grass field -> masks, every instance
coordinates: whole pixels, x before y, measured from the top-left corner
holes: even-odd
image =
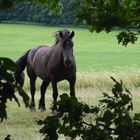
[[[114,31],[108,34],[104,32],[99,34],[95,33],[90,33],[87,29],[81,28],[68,28],[70,31],[75,30],[74,44],[75,43],[74,49],[74,53],[76,58],[78,75],[78,81],[77,87],[81,87],[82,85],[96,87],[102,88],[104,83],[104,86],[111,85],[108,77],[112,75],[119,79],[123,79],[128,87],[134,86],[139,87],[140,83],[139,84],[140,70],[140,46],[139,48],[140,40],[134,45],[129,45],[127,48],[117,44],[116,35],[119,31]],[[32,25],[6,24],[0,24],[0,57],[8,57],[14,60],[18,59],[22,55],[28,50],[41,44],[53,44],[54,40],[53,35],[57,31],[63,28],[61,27],[52,27]]]
[[[113,76],[124,81],[126,87],[128,87],[132,92],[133,96],[134,108],[135,112],[140,112],[140,93],[139,95],[140,87],[140,40],[134,45],[130,45],[127,47],[123,47],[117,44],[116,35],[119,31],[114,31],[111,33],[107,34],[103,32],[99,34],[95,33],[90,33],[87,29],[81,28],[67,28],[75,31],[74,43],[75,43],[74,49],[74,53],[76,58],[77,66],[77,77],[76,92],[79,100],[80,100],[93,105],[97,104],[99,99],[101,99],[101,92],[106,91],[110,91],[113,83],[108,76]],[[53,44],[54,40],[53,35],[55,31],[62,29],[62,27],[52,27],[32,25],[6,24],[0,24],[0,57],[8,57],[14,60],[18,59],[22,54],[31,48],[35,47],[41,44]],[[3,140],[6,135],[11,134],[12,136],[12,140],[41,140],[43,137],[38,133],[39,127],[36,122],[38,119],[42,119],[51,114],[49,108],[52,102],[51,89],[49,88],[46,98],[48,108],[48,112],[42,113],[39,111],[32,113],[22,105],[19,109],[15,103],[8,103],[8,120],[4,121],[4,123],[0,123],[0,140]],[[67,83],[63,82],[60,85],[60,92],[68,92],[68,87]],[[29,84],[28,79],[26,79],[25,89],[28,93],[29,90]],[[37,94],[36,99],[39,100],[39,94]],[[38,84],[39,86],[40,80]]]
[[[99,34],[95,33],[90,33],[87,29],[75,28],[68,28],[72,31],[73,29],[75,32],[74,43],[75,41],[75,46],[74,50],[77,63],[78,72],[92,72],[97,71],[95,72],[104,71],[113,71],[126,69],[126,70],[130,68],[139,68],[140,66],[139,56],[140,52],[139,42],[138,42],[134,45],[130,45],[127,47],[121,47],[123,46],[117,44],[117,41],[115,37],[116,35],[119,31],[115,31],[109,34],[107,34],[103,32]],[[37,46],[41,44],[53,44],[54,42],[53,34],[58,30],[62,29],[62,27],[53,27],[26,25],[4,24],[0,24],[0,56],[9,57],[15,60],[20,57],[23,53],[29,49]]]

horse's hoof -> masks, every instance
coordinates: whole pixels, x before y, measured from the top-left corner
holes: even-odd
[[[39,110],[42,112],[45,112],[47,110],[44,108]]]
[[[30,110],[32,112],[36,112],[36,111],[35,107],[31,107]]]
[[[46,108],[44,107],[39,107],[39,108],[41,112],[45,112],[46,110]]]

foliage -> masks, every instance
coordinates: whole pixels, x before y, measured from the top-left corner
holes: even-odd
[[[59,12],[54,12],[57,10],[52,9],[50,4],[46,5],[45,4],[43,5],[39,3],[36,3],[32,1],[31,2],[26,0],[20,3],[16,3],[12,8],[5,10],[1,11],[0,16],[0,20],[6,20],[19,21],[23,21],[34,22],[47,24],[51,25],[66,24],[74,24],[75,19],[75,15],[73,13],[74,7],[71,7],[71,2],[67,0],[62,0],[62,4],[64,5],[60,12],[60,9]],[[58,7],[58,6],[59,5],[55,6]]]
[[[59,0],[31,0],[32,3],[33,2],[34,2],[44,5],[49,5],[50,6],[50,10],[57,12],[59,12],[61,9],[61,4]],[[12,6],[20,2],[25,2],[22,0],[13,0],[15,1],[11,0],[0,0],[0,9],[5,9],[12,8]],[[30,0],[27,1],[29,1],[30,2]]]
[[[12,7],[13,3],[13,1],[11,0],[0,0],[0,9],[6,9]]]
[[[125,30],[119,34],[118,37],[118,42],[121,43],[126,46],[129,43],[135,43],[136,39],[137,41],[137,36],[140,32],[140,1],[138,0],[94,0],[82,0],[82,2],[79,1],[77,4],[81,6],[77,12],[77,15],[79,22],[82,22],[89,27],[91,31],[94,31],[99,32],[105,30],[107,33],[111,31],[116,27],[120,28]],[[135,30],[131,30],[134,29],[135,27]]]
[[[29,98],[25,92],[17,85],[14,77],[14,72],[16,68],[16,64],[11,60],[7,58],[0,58],[0,118],[2,122],[4,118],[5,120],[7,117],[6,107],[6,103],[8,99],[9,99],[11,102],[13,98],[17,103],[20,107],[19,101],[18,103],[18,99],[15,94],[16,89],[18,91],[20,96],[22,97],[26,107],[29,105]]]
[[[47,117],[44,121],[39,121],[39,124],[43,125],[43,126],[40,131],[40,132],[44,134],[45,136],[44,140],[52,139],[57,140],[60,134],[62,134],[66,137],[71,138],[69,139],[74,139],[78,137],[81,139],[88,140],[92,139],[93,140],[128,140],[136,140],[140,139],[140,114],[134,114],[134,117],[130,114],[133,109],[132,98],[131,94],[128,90],[123,87],[122,80],[121,82],[117,82],[112,76],[111,78],[115,83],[114,87],[112,89],[112,94],[103,93],[104,98],[101,100],[98,106],[90,106],[84,103],[80,103],[76,98],[71,98],[66,94],[61,95],[58,104],[59,109],[58,110],[59,113],[55,116],[51,116]]]
[[[4,139],[5,140],[11,140],[11,135],[7,135]]]

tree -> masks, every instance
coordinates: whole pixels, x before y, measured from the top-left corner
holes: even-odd
[[[0,12],[0,20],[2,21],[6,20],[13,21],[21,21],[34,22],[46,24],[52,25],[69,24],[73,25],[76,18],[74,13],[73,15],[73,10],[76,8],[69,5],[71,5],[71,1],[67,0],[61,0],[61,1],[64,6],[62,7],[61,14],[54,13],[50,12],[50,6],[41,5],[41,4],[33,2],[34,1],[30,2],[26,0],[26,1],[15,4],[12,8],[4,10]]]
[[[50,7],[50,11],[60,12],[61,10],[61,4],[60,0],[26,0],[30,2],[32,1],[33,2],[37,2],[45,6],[45,5],[49,5]],[[24,0],[13,0],[15,1],[11,0],[0,0],[0,9],[4,10],[5,9],[9,9],[10,8],[17,3],[22,2],[24,2]]]
[[[121,44],[125,46],[129,43],[135,43],[135,41],[139,38],[136,36],[140,34],[140,1],[138,0],[82,0],[82,2],[77,2],[78,5],[80,5],[80,7],[78,11],[76,11],[78,19],[79,22],[83,22],[84,24],[88,26],[91,31],[101,32],[101,31],[105,30],[107,33],[111,31],[116,27],[120,28],[118,29],[123,29],[123,31],[122,31],[117,35],[118,43],[123,43]]]

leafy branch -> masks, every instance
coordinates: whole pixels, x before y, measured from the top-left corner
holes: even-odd
[[[55,116],[51,116],[47,117],[44,121],[39,121],[39,124],[43,126],[40,131],[45,137],[44,140],[50,140],[52,139],[57,140],[58,139],[60,134],[62,134],[66,137],[70,139],[76,139],[77,137],[81,139],[85,139],[100,140],[102,139],[107,140],[124,140],[124,139],[128,140],[133,139],[131,140],[136,140],[140,138],[140,114],[134,114],[134,116],[131,115],[131,111],[133,110],[132,96],[129,90],[125,89],[121,80],[120,82],[116,81],[112,76],[111,78],[115,83],[115,84],[112,89],[112,94],[103,93],[103,99],[99,101],[99,105],[95,106],[90,106],[84,103],[79,102],[76,98],[72,98],[70,97],[66,94],[61,95],[59,100],[57,104],[59,109],[58,110],[59,113]],[[91,120],[88,119],[90,118]]]
[[[14,92],[18,91],[19,95],[22,97],[26,107],[30,106],[29,105],[29,98],[27,94],[17,85],[14,75],[14,72],[16,68],[16,64],[11,60],[7,58],[0,58],[0,118],[2,122],[4,118],[5,120],[7,117],[6,107],[6,103],[8,99],[11,101],[14,99],[16,103],[17,101],[18,106],[20,106],[20,104],[17,97],[16,98],[16,93]]]

